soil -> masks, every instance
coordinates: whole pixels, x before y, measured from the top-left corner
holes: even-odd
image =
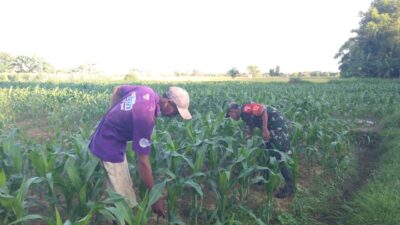
[[[40,117],[42,118],[34,119],[28,119],[17,121],[16,124],[17,127],[23,135],[24,136],[35,141],[36,141],[41,144],[50,140],[54,137],[54,133],[51,133],[48,129],[48,125],[47,118],[45,117]]]
[[[349,200],[368,180],[374,170],[375,169],[380,156],[382,154],[379,150],[379,144],[380,140],[379,135],[375,130],[365,129],[358,130],[354,130],[353,133],[358,139],[359,149],[357,153],[358,168],[357,173],[354,180],[350,178],[343,190],[343,196],[345,200]]]
[[[317,219],[321,224],[332,225],[336,225],[341,224],[339,219],[343,216],[343,210],[342,206],[346,201],[351,200],[354,195],[367,183],[378,163],[380,156],[382,153],[379,147],[380,137],[378,130],[373,122],[369,121],[368,122],[367,126],[361,126],[351,131],[351,133],[356,141],[358,149],[356,153],[357,165],[356,169],[353,175],[347,178],[345,181],[341,191],[341,196],[329,198],[330,206],[330,215],[316,215]]]
[[[335,198],[330,199],[331,209],[332,215],[316,215],[316,217],[321,224],[332,225],[336,225],[338,221],[336,215],[340,214],[341,206],[344,202],[352,198],[367,181],[370,176],[372,171],[375,169],[381,153],[378,149],[380,140],[378,132],[373,123],[368,126],[362,126],[352,131],[352,135],[354,136],[358,146],[357,157],[358,164],[355,176],[347,179],[343,188],[342,187],[341,199]],[[43,143],[54,138],[54,134],[48,131],[47,119],[43,117],[38,119],[29,119],[17,122],[16,124],[24,136],[34,140]],[[320,176],[324,171],[319,165],[305,167],[303,163],[299,163],[298,182],[298,188],[301,190],[307,190],[313,185],[311,177]],[[253,185],[251,188],[251,194],[246,198],[245,203],[249,208],[254,209],[263,206],[267,200],[264,188],[261,186]],[[210,187],[203,187],[204,194],[203,207],[208,210],[212,210],[216,208],[216,198]],[[274,204],[278,211],[286,212],[290,210],[292,204],[293,198],[275,199]],[[188,213],[187,207],[182,207],[178,209],[178,214],[182,215],[181,219],[186,222]],[[188,206],[191,200],[184,196],[179,202],[180,206]],[[166,219],[158,218],[155,213],[148,224],[157,224],[157,220],[164,221]],[[41,209],[38,207],[33,207],[29,209],[30,213],[36,213],[40,214]],[[42,220],[34,220],[26,224],[35,225],[43,224]],[[102,225],[112,224],[112,222],[101,222]],[[300,162],[305,160],[300,159]]]

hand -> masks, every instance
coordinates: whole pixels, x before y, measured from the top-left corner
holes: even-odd
[[[153,212],[157,214],[159,216],[163,216],[161,217],[165,218],[167,214],[167,211],[164,206],[164,200],[165,199],[161,198],[159,200],[152,205]]]
[[[270,138],[270,133],[268,129],[264,129],[262,133],[262,134],[264,141],[268,142],[269,141],[271,137]]]

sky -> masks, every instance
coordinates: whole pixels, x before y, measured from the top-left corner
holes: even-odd
[[[152,73],[190,72],[194,70],[206,73],[223,73],[234,67],[238,68],[240,72],[245,72],[248,65],[257,65],[263,73],[279,65],[281,72],[288,73],[300,71],[338,71],[338,62],[334,57],[343,43],[354,35],[350,30],[357,29],[360,19],[360,12],[366,12],[373,0],[195,0],[112,0],[0,0],[0,52],[6,52],[13,55],[24,55],[41,57],[57,68],[76,67],[83,64],[92,63],[105,73],[124,73],[134,68]]]

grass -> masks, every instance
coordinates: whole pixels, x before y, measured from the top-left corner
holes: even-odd
[[[377,168],[368,182],[352,200],[344,205],[345,211],[347,214],[345,217],[344,224],[359,225],[387,225],[400,224],[400,164],[398,163],[400,160],[400,141],[398,138],[400,135],[400,113],[398,112],[386,118],[382,122],[381,127],[383,134],[383,138],[381,147],[384,152],[381,156]]]

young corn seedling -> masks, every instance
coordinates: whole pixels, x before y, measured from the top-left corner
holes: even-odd
[[[16,220],[27,221],[25,220],[35,219],[39,217],[36,215],[26,215],[25,208],[27,207],[26,196],[31,185],[41,183],[42,179],[38,177],[33,177],[28,179],[24,179],[20,185],[19,189],[18,189],[13,192],[7,185],[7,179],[3,170],[0,170],[0,206],[5,210],[0,212],[0,220],[1,224],[8,224]]]

